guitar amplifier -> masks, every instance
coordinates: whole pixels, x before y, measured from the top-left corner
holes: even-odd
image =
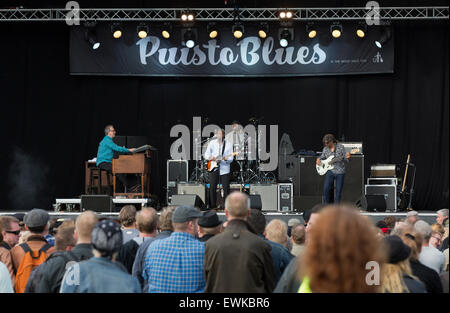
[[[291,183],[279,183],[278,186],[278,211],[283,212],[292,212],[293,210],[293,184]]]
[[[394,164],[378,164],[374,165],[371,165],[371,177],[378,177],[382,178],[389,177],[395,178],[396,176],[396,165]]]
[[[198,195],[203,202],[203,203],[207,203],[206,200],[206,193],[205,191],[206,189],[204,184],[190,183],[179,183],[177,187],[177,192],[179,195],[186,194],[194,194]]]
[[[167,199],[166,197],[167,203],[170,203],[172,195],[177,194],[177,184],[181,182],[188,182],[188,160],[167,160]]]
[[[395,212],[397,211],[397,186],[395,185],[365,185],[365,195],[383,195],[386,201],[386,208],[388,211]]]
[[[277,195],[278,193],[278,188],[277,184],[250,184],[250,195],[260,195],[262,204],[262,211],[277,211],[278,207]]]
[[[397,185],[397,178],[368,178],[367,181],[367,185]]]

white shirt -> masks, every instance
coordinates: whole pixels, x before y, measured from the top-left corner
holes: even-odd
[[[249,160],[254,160],[253,156],[255,153],[255,149],[257,149],[250,144],[252,144],[251,137],[247,135],[247,145],[245,142],[246,137],[244,132],[242,131],[231,131],[226,135],[225,139],[232,144],[233,150],[233,152],[237,152],[240,153],[236,156],[236,160],[245,160],[245,156],[244,152],[246,151],[247,152],[247,156]]]
[[[12,285],[11,278],[10,274],[6,266],[6,265],[1,262],[0,263],[0,293],[14,293]]]
[[[205,152],[204,156],[207,161],[211,157],[218,157],[227,156],[227,160],[222,160],[219,165],[220,171],[220,175],[224,175],[230,173],[230,165],[233,160],[232,152],[233,154],[233,148],[231,142],[226,140],[220,144],[218,139],[213,139],[215,140],[210,141]],[[223,143],[225,143],[225,148],[222,156]]]
[[[419,255],[419,261],[424,265],[428,267],[433,269],[439,274],[444,271],[445,258],[444,254],[437,249],[431,246],[427,246],[429,247],[423,247],[421,252]]]

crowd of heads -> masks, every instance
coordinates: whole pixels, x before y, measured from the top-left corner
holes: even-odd
[[[268,221],[261,210],[250,209],[248,195],[234,191],[225,200],[225,222],[214,210],[203,212],[188,206],[168,206],[157,212],[154,208],[144,207],[138,210],[132,205],[124,206],[116,219],[104,218],[91,211],[82,212],[76,219],[50,219],[49,213],[35,208],[24,216],[0,216],[0,261],[8,271],[8,277],[2,274],[1,280],[9,280],[10,287],[0,284],[1,291],[32,292],[32,287],[47,275],[46,263],[62,264],[53,284],[58,292],[142,292],[253,292],[303,292],[362,293],[381,292],[392,293],[415,292],[448,292],[448,209],[437,211],[436,223],[430,225],[415,211],[409,211],[402,220],[391,215],[375,222],[350,205],[317,205],[303,213],[303,222],[297,217],[286,222],[277,218]],[[36,265],[30,276],[26,289],[19,290],[16,285],[23,279],[19,272],[26,253],[20,245],[24,243],[37,250],[50,243],[52,247],[46,251],[48,260]],[[89,257],[77,261],[70,268],[61,258],[73,257],[82,246],[89,247]],[[79,266],[79,287],[73,289],[68,283],[74,266]],[[98,280],[94,286],[83,281],[85,267],[89,269]],[[101,263],[106,273],[119,272],[115,276],[116,289],[111,289],[112,281],[103,274]],[[187,270],[190,266],[198,268],[194,278],[189,277],[195,269]],[[136,232],[129,239],[125,234],[131,230]],[[160,272],[164,273],[165,280],[159,279]],[[170,289],[164,289],[163,284],[171,285]],[[232,273],[227,272],[229,266],[233,267]],[[53,265],[55,271],[59,266]]]

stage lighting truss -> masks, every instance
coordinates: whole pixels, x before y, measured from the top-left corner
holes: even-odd
[[[370,10],[364,7],[349,7],[345,8],[338,7],[334,8],[288,8],[284,9],[276,8],[239,8],[240,21],[280,21],[279,15],[280,11],[289,11],[293,13],[292,20],[301,21],[312,21],[319,20],[323,21],[350,20],[365,21]],[[186,13],[186,9],[170,8],[94,8],[88,9],[80,8],[79,17],[80,22],[89,21],[141,21],[154,22],[169,21],[173,22],[181,20],[182,13]],[[424,20],[449,19],[449,7],[445,6],[433,7],[380,7],[379,12],[380,20]],[[23,21],[58,21],[65,22],[70,11],[62,8],[40,8],[34,9],[12,8],[10,9],[0,9],[0,21],[18,22]],[[193,20],[200,21],[235,21],[235,8],[195,8],[188,11],[193,14]]]

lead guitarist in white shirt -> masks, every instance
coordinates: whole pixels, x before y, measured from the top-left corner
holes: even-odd
[[[209,173],[209,181],[210,185],[209,192],[209,209],[216,208],[216,196],[217,186],[220,180],[224,193],[224,199],[229,193],[229,181],[230,165],[233,160],[233,147],[231,142],[224,140],[225,136],[225,132],[222,128],[216,131],[216,139],[210,141],[205,152],[204,156],[206,160],[220,161],[218,168]]]

